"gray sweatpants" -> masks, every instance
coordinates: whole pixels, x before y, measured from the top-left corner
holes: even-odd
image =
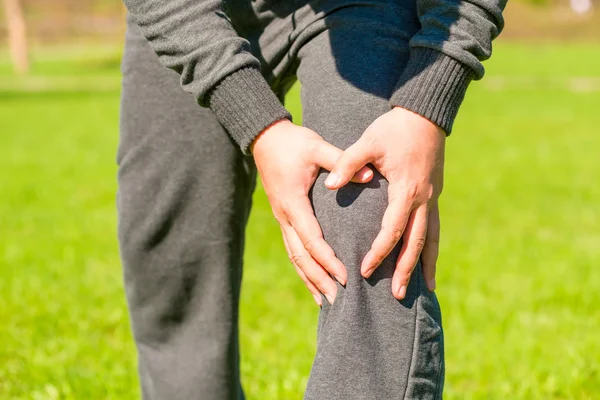
[[[139,356],[139,370],[144,400],[222,400],[243,398],[239,379],[238,311],[245,229],[257,173],[252,159],[242,155],[209,109],[202,109],[180,88],[177,73],[163,68],[136,26],[129,24],[124,55],[119,166],[119,238],[132,325]],[[444,376],[443,339],[440,310],[435,295],[427,291],[419,264],[415,270],[405,299],[399,302],[391,295],[391,277],[399,250],[398,246],[367,281],[360,276],[360,263],[378,232],[387,201],[387,182],[379,174],[367,185],[350,184],[335,193],[324,188],[325,171],[318,178],[310,196],[325,238],[348,269],[348,286],[339,288],[335,303],[331,306],[324,298],[319,320],[317,352],[304,398],[311,400],[342,400],[441,399]],[[296,75],[302,85],[303,122],[342,150],[353,144],[372,121],[389,110],[388,99],[409,56],[408,40],[419,27],[412,19],[414,5],[399,6],[345,7],[332,16],[293,53],[285,76],[275,76],[275,90],[282,93]]]

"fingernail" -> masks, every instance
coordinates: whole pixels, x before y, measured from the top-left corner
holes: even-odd
[[[313,294],[314,299],[318,306],[322,306],[321,296],[316,294]]]
[[[373,268],[370,264],[370,252],[368,252],[363,259],[361,265],[361,275],[365,278],[369,278],[372,273]]]
[[[378,267],[378,264],[373,264],[375,265],[371,265],[368,267],[363,269],[364,273],[363,271],[362,275],[365,278],[370,278],[375,271]]]
[[[325,185],[328,186],[335,187],[337,184],[339,180],[339,175],[333,172],[329,174],[325,181]]]
[[[340,275],[334,275],[335,279],[343,286],[347,285],[346,284],[345,278],[344,280]]]
[[[364,174],[363,179],[370,179],[373,175],[373,171],[369,169],[369,170]]]
[[[332,304],[334,303],[335,298],[329,294],[325,294],[325,296],[329,303]]]
[[[436,282],[435,277],[428,282],[428,288],[430,291],[434,291],[436,288]]]
[[[402,285],[398,291],[398,298],[403,300],[406,295],[406,289],[407,289],[406,285]]]

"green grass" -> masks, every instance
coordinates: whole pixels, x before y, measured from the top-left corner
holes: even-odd
[[[600,47],[589,45],[526,45],[500,44],[488,65],[488,81],[473,84],[448,144],[446,186],[442,201],[443,237],[439,267],[438,292],[443,309],[447,346],[446,399],[595,399],[600,391],[600,223],[600,135]],[[138,396],[135,355],[122,287],[115,229],[116,152],[119,91],[118,61],[112,49],[101,54],[54,52],[36,54],[31,78],[13,78],[6,60],[0,59],[0,264],[0,399],[132,399]],[[314,353],[317,309],[287,260],[263,191],[258,188],[249,228],[241,316],[242,374],[249,399],[300,399]],[[569,82],[576,76],[590,80],[587,90],[574,90]],[[297,89],[290,96],[288,105],[298,114]]]

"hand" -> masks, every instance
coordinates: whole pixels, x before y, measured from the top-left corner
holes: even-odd
[[[325,241],[307,194],[314,183],[321,167],[330,171],[343,152],[326,142],[315,131],[295,125],[287,119],[277,122],[266,129],[256,138],[251,147],[260,176],[274,214],[281,228],[287,253],[298,273],[314,297],[317,304],[321,305],[321,292],[332,305],[338,288],[330,276],[334,276],[339,283],[345,286],[347,278],[346,268],[336,256],[331,248]],[[374,173],[368,167],[358,168],[356,174],[351,174],[348,180],[365,183],[372,179]]]
[[[346,184],[354,174],[370,162],[388,181],[388,206],[384,214],[380,231],[361,264],[361,274],[367,279],[402,238],[403,242],[392,281],[392,291],[395,298],[404,299],[411,275],[421,255],[424,276],[429,290],[435,290],[435,274],[438,252],[440,229],[438,199],[442,190],[445,141],[445,131],[423,117],[400,107],[396,107],[377,119],[368,127],[359,140],[347,149],[340,158],[324,183],[330,189],[338,189]]]

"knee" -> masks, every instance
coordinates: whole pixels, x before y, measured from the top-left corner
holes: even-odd
[[[336,191],[331,191],[324,186],[324,181],[328,173],[324,172],[319,176],[312,191],[312,199],[315,213],[323,231],[324,237],[347,267],[353,266],[358,267],[362,258],[367,252],[380,229],[383,216],[388,203],[387,194],[387,182],[380,174],[376,173],[372,181],[366,184],[351,183]]]

